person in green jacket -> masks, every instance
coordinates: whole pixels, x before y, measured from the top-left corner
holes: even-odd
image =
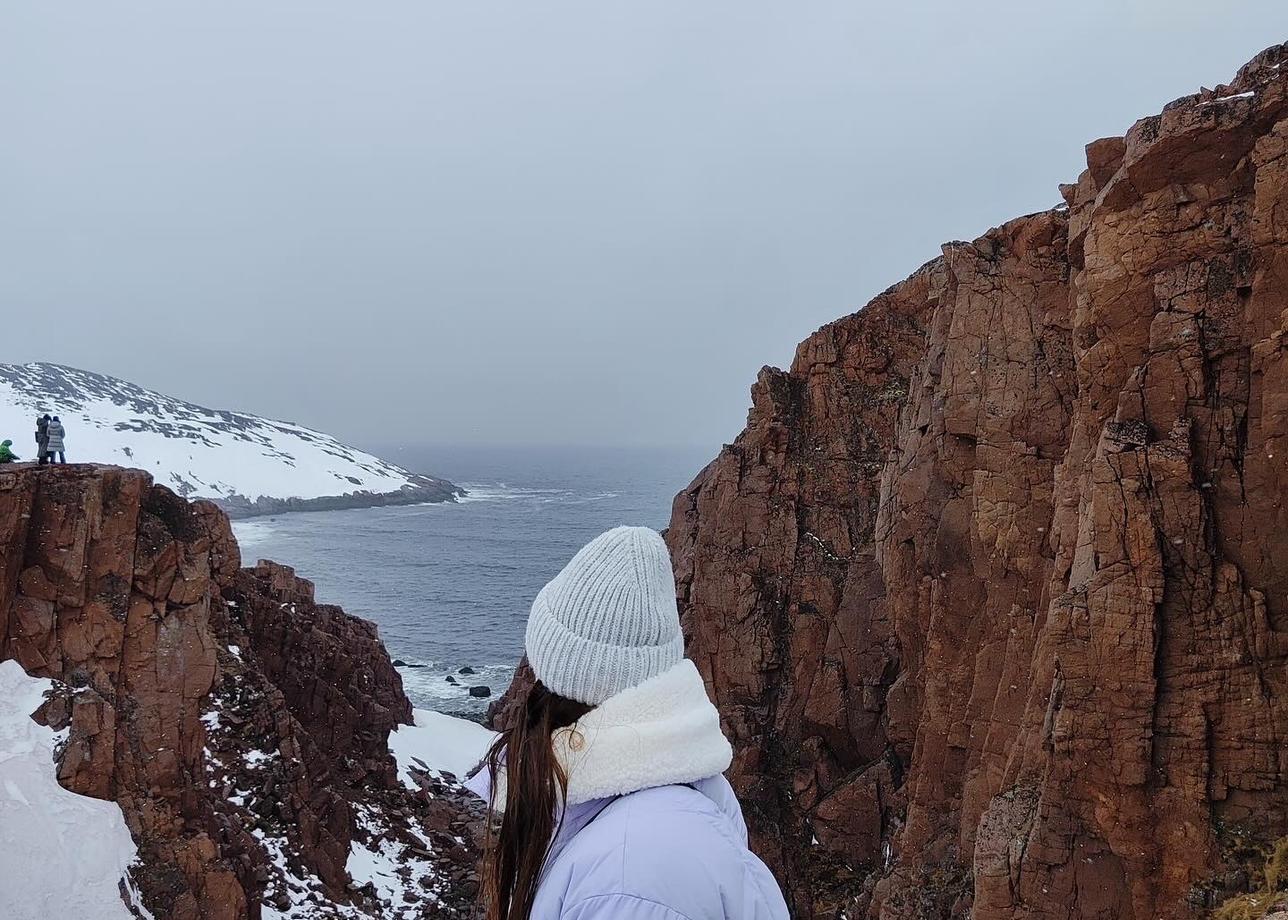
[[[17,461],[20,458],[11,450],[12,441],[6,439],[0,443],[0,463],[9,463]]]

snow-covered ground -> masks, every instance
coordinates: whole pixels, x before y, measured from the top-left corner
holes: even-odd
[[[158,482],[186,496],[228,499],[239,495],[252,502],[261,497],[313,499],[359,492],[393,493],[422,484],[425,479],[304,426],[234,412],[210,410],[103,375],[47,363],[0,364],[0,439],[12,439],[15,452],[23,459],[35,458],[34,425],[38,414],[58,415],[66,428],[66,453],[69,461],[91,461],[143,468]]]
[[[436,772],[451,772],[462,783],[470,771],[480,762],[495,738],[495,733],[474,722],[429,710],[417,709],[413,713],[415,722],[414,726],[401,726],[389,736],[389,746],[399,765],[399,772],[405,784],[414,789],[418,788],[411,775],[409,768],[414,766]]]
[[[432,857],[437,847],[424,833],[414,828],[407,830],[416,841],[414,850],[392,835],[376,813],[370,809],[358,808],[356,822],[368,841],[353,840],[346,867],[355,885],[371,884],[380,900],[386,905],[386,916],[391,920],[414,920],[422,916],[423,902],[438,903],[439,897],[435,890],[441,883],[441,874]]]
[[[54,748],[61,738],[49,728],[36,724],[29,715],[39,707],[52,681],[29,677],[14,660],[0,662],[0,916],[10,920],[41,920],[70,916],[83,920],[132,920],[119,891],[122,878],[137,851],[117,804],[71,793],[60,786],[55,776]]]
[[[251,832],[267,856],[267,879],[261,905],[262,920],[417,920],[426,915],[424,908],[440,904],[454,882],[443,870],[440,844],[404,813],[387,813],[378,807],[379,799],[354,802],[357,830],[345,865],[356,889],[369,885],[379,905],[348,904],[331,901],[321,880],[301,861],[293,833],[274,821],[255,822],[252,801],[282,754],[277,750],[248,749],[240,739],[237,722],[223,718],[223,713],[236,710],[240,678],[233,676],[210,696],[211,707],[201,718],[207,729],[206,767],[211,788],[227,784],[229,801],[252,826]],[[398,760],[409,789],[418,790],[403,766],[417,756],[432,770],[443,771],[480,755],[493,734],[476,724],[419,710],[416,724],[398,733],[406,750]]]

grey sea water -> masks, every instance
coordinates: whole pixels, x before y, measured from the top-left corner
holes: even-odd
[[[469,697],[466,687],[485,684],[495,695],[503,691],[522,652],[523,628],[533,596],[582,545],[601,531],[623,523],[665,528],[674,495],[686,486],[715,452],[695,449],[446,449],[386,448],[375,453],[413,470],[444,476],[471,491],[461,503],[281,515],[239,522],[234,526],[247,564],[264,557],[294,566],[298,574],[316,582],[319,601],[340,604],[350,613],[375,621],[392,656],[407,663],[399,669],[415,706],[477,717],[490,700]],[[458,675],[462,667],[475,669],[475,675]]]

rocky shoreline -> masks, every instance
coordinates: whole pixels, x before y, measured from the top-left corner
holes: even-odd
[[[345,510],[446,502],[454,502],[468,494],[467,490],[446,480],[420,476],[415,484],[395,492],[379,493],[359,491],[340,495],[311,498],[276,498],[261,496],[253,501],[240,495],[210,500],[234,520],[239,520],[289,512]]]

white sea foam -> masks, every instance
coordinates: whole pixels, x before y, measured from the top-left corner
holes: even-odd
[[[461,486],[467,490],[467,494],[458,500],[461,503],[488,501],[512,501],[519,500],[558,501],[574,494],[570,489],[548,489],[511,487],[504,483],[489,483],[473,484],[465,483]]]
[[[239,545],[243,550],[270,541],[276,532],[275,523],[263,519],[235,520],[232,525],[233,531]]]
[[[472,675],[461,675],[454,669],[448,670],[429,664],[423,667],[398,667],[405,691],[415,704],[448,713],[478,716],[485,712],[489,704],[509,686],[514,674],[514,663],[476,666]],[[468,692],[469,686],[489,686],[491,697],[471,697]],[[456,679],[455,685],[447,680],[448,675]],[[409,663],[417,666],[423,663],[418,661]]]

